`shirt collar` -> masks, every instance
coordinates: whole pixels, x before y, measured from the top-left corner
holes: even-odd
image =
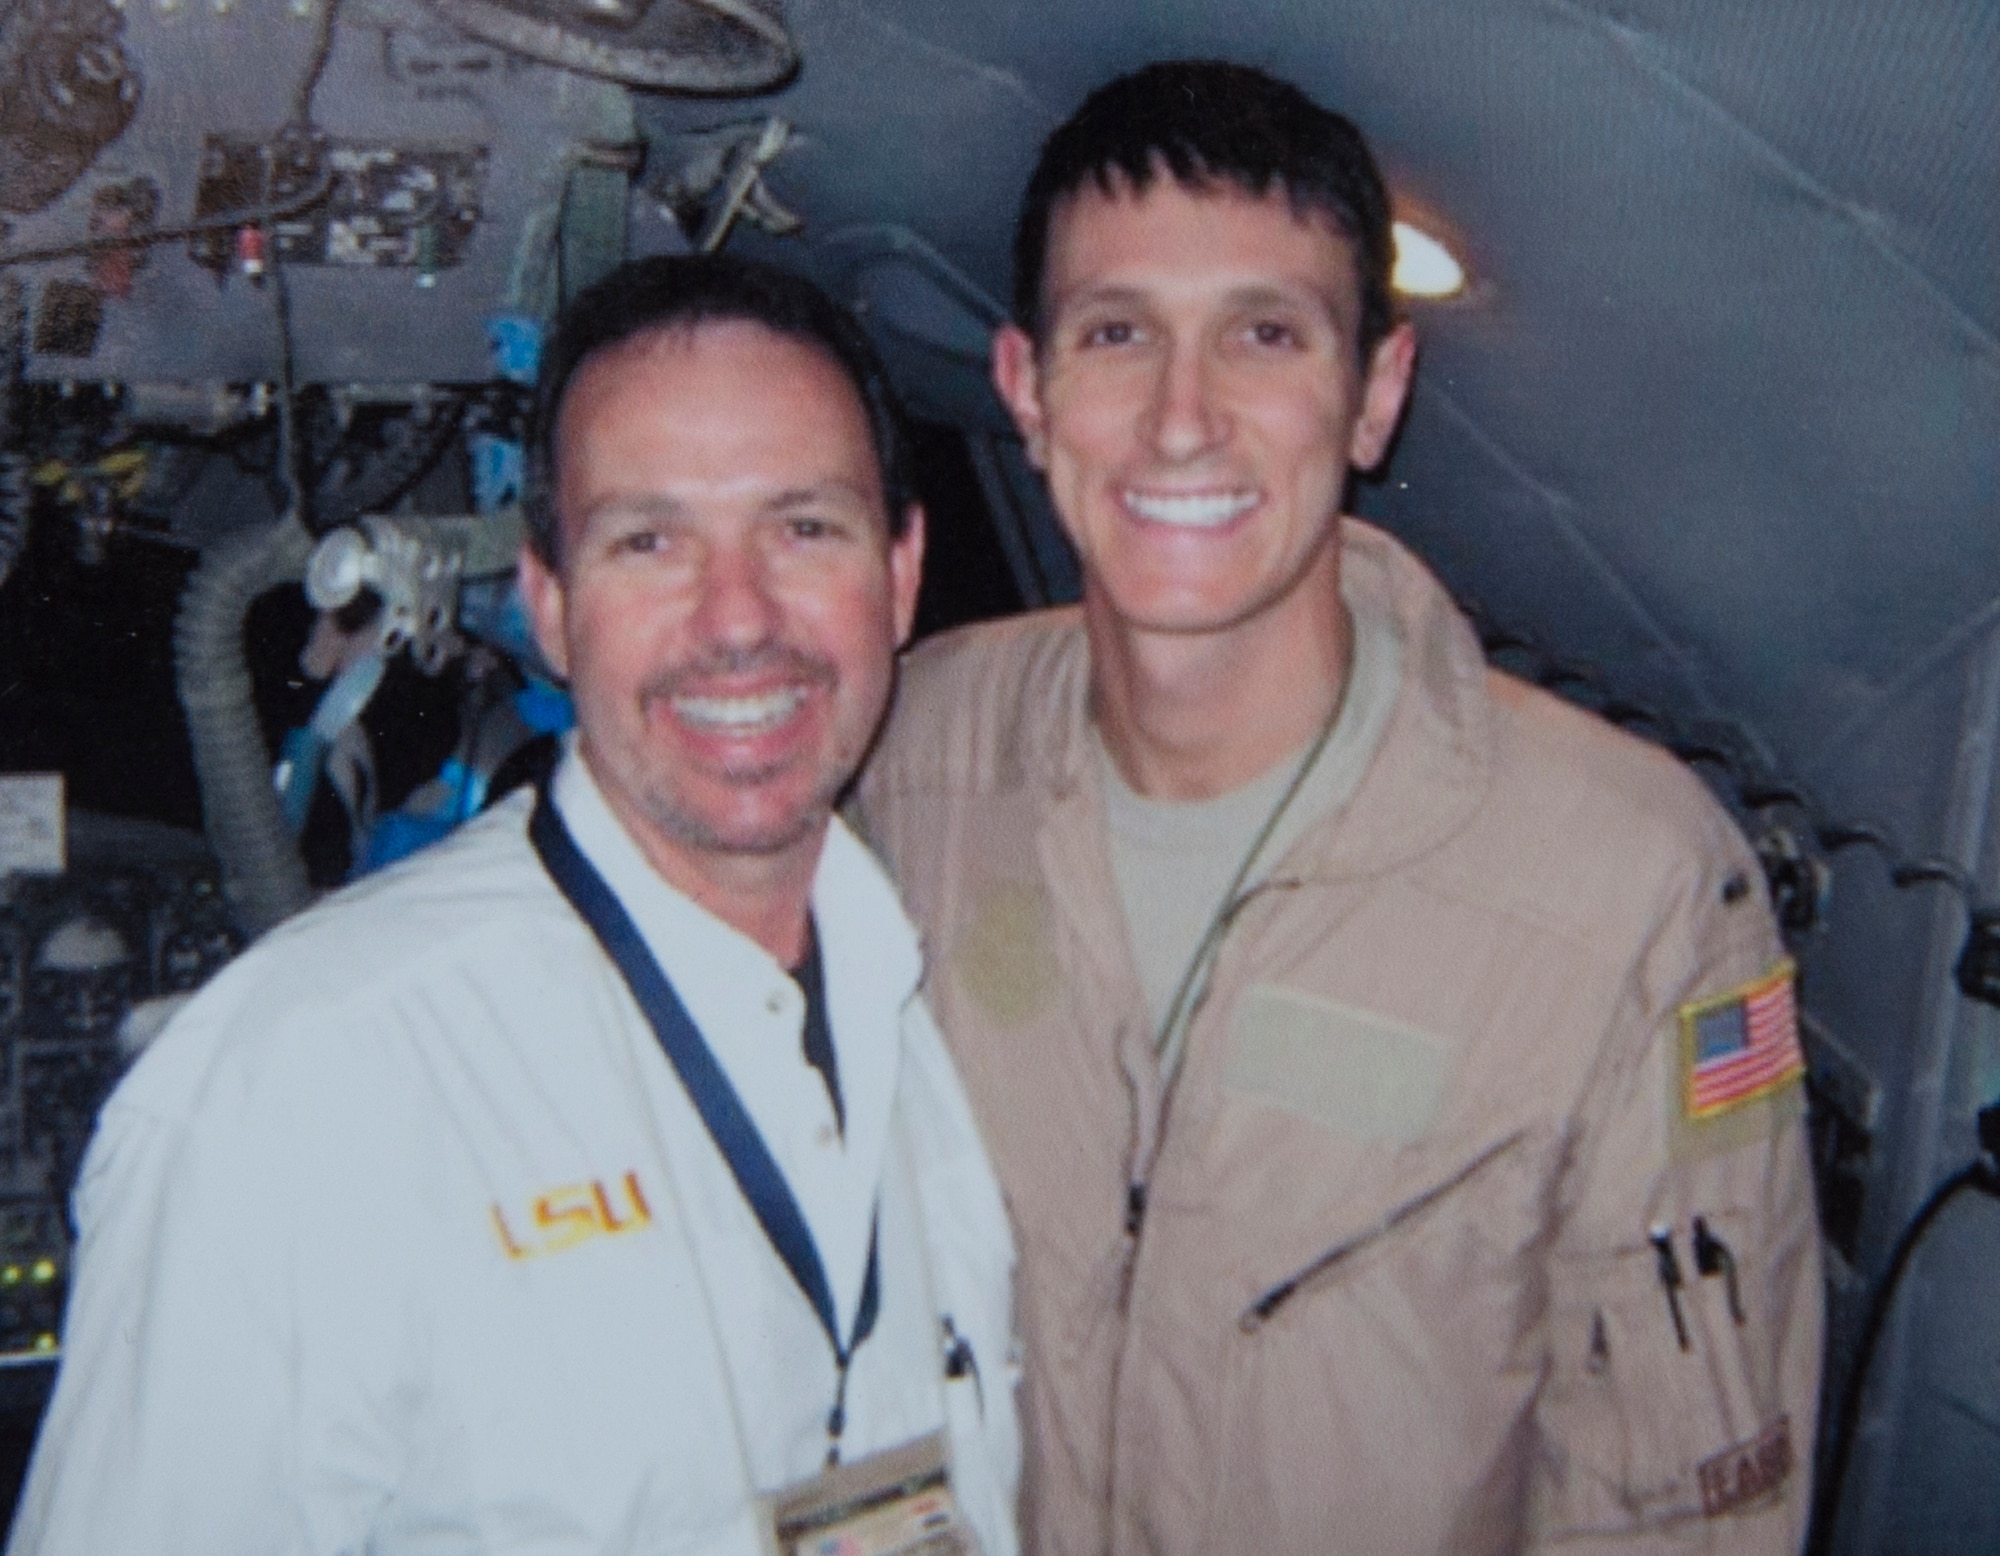
[[[657,875],[607,803],[571,739],[551,783],[551,797],[577,845],[623,905],[775,1156],[820,1248],[843,1328],[851,1323],[859,1297],[900,1070],[902,1012],[916,992],[922,964],[915,932],[875,858],[836,817],[829,825],[811,896],[825,973],[829,1020],[846,1111],[846,1132],[830,1159],[822,1148],[834,1122],[822,1079],[802,1054],[803,1001],[790,975],[761,945],[709,913]]]
[[[612,810],[570,735],[551,781],[551,797],[577,844],[631,914],[663,968],[679,987],[681,962],[697,971],[709,955],[726,958],[726,974],[754,974],[757,982],[787,971],[758,943],[705,910],[658,875]],[[862,966],[880,994],[901,1004],[915,993],[922,969],[917,935],[880,863],[837,814],[831,818],[815,874],[811,899],[825,963]]]

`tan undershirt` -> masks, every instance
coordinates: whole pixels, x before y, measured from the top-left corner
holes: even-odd
[[[1243,786],[1203,801],[1150,800],[1128,787],[1092,724],[1091,733],[1106,804],[1110,860],[1135,961],[1156,1032],[1163,1026],[1177,987],[1239,865],[1311,746],[1310,741]],[[1261,880],[1312,825],[1343,807],[1360,782],[1389,721],[1401,679],[1402,645],[1393,619],[1361,610],[1348,601],[1355,632],[1352,663],[1344,701],[1327,742],[1253,869],[1246,886]]]

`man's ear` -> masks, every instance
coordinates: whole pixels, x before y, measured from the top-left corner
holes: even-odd
[[[1009,411],[1023,439],[1030,462],[1038,470],[1045,469],[1046,446],[1035,343],[1029,335],[1013,323],[1003,324],[994,335],[992,357],[992,378],[998,394]]]
[[[536,643],[547,664],[566,680],[569,672],[566,649],[565,613],[566,603],[561,581],[556,571],[529,545],[523,545],[517,564],[517,588],[526,608]]]
[[[926,543],[925,512],[920,504],[912,503],[907,510],[905,532],[890,542],[889,563],[896,645],[898,649],[907,643],[913,628],[922,576],[922,564]]]
[[[1413,326],[1406,321],[1393,327],[1371,351],[1360,411],[1350,442],[1350,465],[1363,473],[1373,469],[1386,454],[1407,400],[1414,369],[1416,339]]]

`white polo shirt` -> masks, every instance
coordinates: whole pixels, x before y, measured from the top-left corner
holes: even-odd
[[[9,1550],[110,1553],[754,1552],[753,1498],[820,1467],[837,1373],[826,1333],[758,1223],[618,973],[548,878],[524,834],[530,797],[518,795],[450,839],[284,926],[218,977],[156,1043],[106,1105],[76,1196],[81,1238],[61,1372]],[[835,822],[812,897],[848,1127],[842,1138],[820,1077],[801,1054],[802,997],[782,966],[655,877],[572,755],[553,789],[572,836],[630,913],[763,1134],[818,1244],[844,1332],[852,1325],[879,1201],[881,1315],[852,1364],[843,1447],[850,1458],[948,1426],[960,1498],[988,1554],[1008,1552],[1018,1453],[1010,1374],[1009,1242],[999,1199],[962,1094],[920,999],[915,937],[871,855]],[[942,1319],[972,1344],[977,1372],[943,1378]]]

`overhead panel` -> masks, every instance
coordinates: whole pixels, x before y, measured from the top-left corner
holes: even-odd
[[[413,383],[482,380],[493,375],[485,321],[498,312],[546,313],[559,280],[558,224],[574,179],[634,140],[626,91],[468,38],[420,0],[344,0],[328,36],[326,0],[246,0],[229,5],[129,0],[118,46],[140,88],[131,122],[56,199],[11,223],[0,254],[54,252],[46,262],[11,267],[27,290],[32,317],[27,379],[141,383],[278,381],[284,349],[276,266],[283,266],[298,381]],[[172,241],[106,253],[84,252],[83,241],[111,231],[172,234]]]

